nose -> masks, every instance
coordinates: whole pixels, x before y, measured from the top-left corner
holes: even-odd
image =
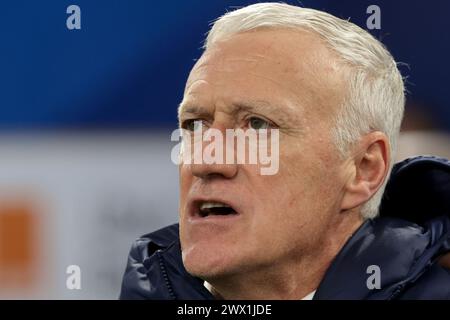
[[[225,128],[216,126],[213,130],[215,132],[212,139],[203,139],[203,141],[195,146],[193,151],[202,161],[198,162],[194,161],[190,165],[190,170],[192,175],[203,179],[207,179],[215,177],[220,177],[230,179],[236,175],[238,171],[238,167],[234,160],[227,164],[227,152],[234,155],[234,148],[227,143],[226,139]],[[211,149],[213,143],[215,147],[213,154],[210,153]],[[213,131],[204,132],[207,137]],[[216,138],[219,133],[223,137],[220,139]],[[201,143],[201,148],[198,147]],[[207,159],[209,156],[209,162]]]
[[[221,177],[229,179],[233,178],[237,173],[237,168],[236,164],[207,164],[204,163],[200,164],[190,164],[190,170],[193,175],[202,179],[209,179],[215,177]]]

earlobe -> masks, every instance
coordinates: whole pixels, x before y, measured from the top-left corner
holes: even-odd
[[[369,200],[381,186],[387,174],[389,163],[389,144],[386,135],[380,132],[372,132],[363,137],[355,148],[354,155],[351,162],[351,170],[352,174],[349,177],[345,186],[345,193],[342,200],[341,207],[342,210],[349,210],[360,206]]]
[[[350,179],[347,183],[345,187],[345,193],[341,205],[341,210],[349,210],[358,207],[369,199],[371,195],[369,186],[366,182],[360,179],[356,175]]]

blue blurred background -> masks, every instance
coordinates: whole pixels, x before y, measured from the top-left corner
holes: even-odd
[[[177,170],[170,160],[170,133],[176,126],[176,108],[181,100],[185,82],[191,68],[200,55],[204,38],[211,22],[225,12],[258,1],[192,0],[177,1],[111,0],[34,1],[10,0],[0,2],[0,298],[32,298],[92,299],[117,297],[129,247],[135,237],[177,220]],[[447,78],[450,73],[448,60],[450,45],[450,1],[427,1],[305,0],[285,2],[326,11],[353,22],[366,29],[367,7],[374,4],[381,8],[381,29],[369,31],[384,43],[398,61],[408,89],[406,113],[400,143],[399,159],[419,153],[430,153],[450,157],[450,101]],[[82,271],[82,288],[77,290],[68,289],[66,267],[73,264],[79,265]],[[81,8],[81,30],[70,30],[66,27],[67,7],[73,3]]]
[[[210,22],[232,8],[247,5],[256,1],[163,1],[125,0],[31,1],[2,1],[0,12],[0,129],[106,128],[135,128],[176,127],[176,106],[180,102],[185,80],[192,65],[201,52],[200,48]],[[366,28],[366,7],[376,3],[381,9],[381,30],[370,31],[386,44],[397,60],[408,64],[411,68],[403,67],[401,72],[408,77],[409,102],[427,113],[441,129],[450,129],[450,97],[447,93],[447,78],[450,68],[447,62],[450,46],[450,19],[450,1],[380,1],[352,0],[330,1],[321,0],[311,1],[287,1],[285,2],[325,10]],[[66,27],[66,8],[71,4],[79,4],[82,14],[82,29],[69,31]]]

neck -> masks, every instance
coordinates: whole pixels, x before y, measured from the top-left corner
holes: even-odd
[[[353,218],[335,222],[327,233],[323,240],[306,253],[304,253],[297,257],[275,263],[257,270],[252,270],[222,277],[208,280],[210,292],[218,299],[235,300],[263,300],[267,299],[280,300],[297,300],[301,299],[310,293],[317,289],[326,272],[333,260],[354,232],[359,228],[363,221],[358,214]]]

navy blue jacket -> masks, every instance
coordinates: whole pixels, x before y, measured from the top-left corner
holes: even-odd
[[[438,265],[439,257],[450,251],[450,160],[428,156],[422,156],[408,159],[396,164],[393,169],[384,194],[380,209],[380,216],[372,220],[366,220],[347,242],[330,265],[315,294],[314,299],[377,299],[381,300],[402,299],[450,299],[450,270]],[[203,285],[203,281],[188,274],[182,263],[179,240],[178,225],[176,224],[143,236],[134,242],[130,252],[120,294],[120,299],[214,299]],[[367,272],[368,265],[376,265],[380,267],[381,283],[380,289],[368,289],[367,280],[370,276]]]

